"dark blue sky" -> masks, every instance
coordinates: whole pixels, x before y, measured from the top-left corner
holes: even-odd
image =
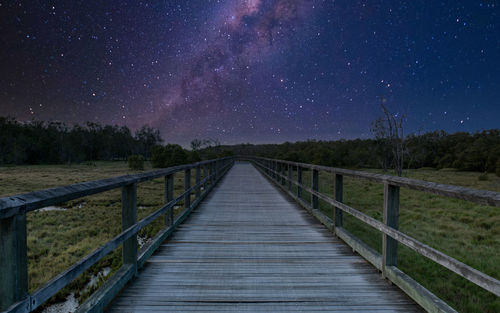
[[[381,114],[380,99],[385,97],[390,111],[407,116],[406,133],[442,129],[451,132],[499,128],[500,122],[500,1],[420,1],[214,0],[180,1],[0,1],[0,115],[9,115],[21,120],[39,119],[81,123],[91,121],[107,124],[124,124],[134,129],[146,124],[160,129],[165,141],[184,144],[195,138],[213,138],[225,143],[292,141],[310,139],[366,138],[371,136],[370,125]]]

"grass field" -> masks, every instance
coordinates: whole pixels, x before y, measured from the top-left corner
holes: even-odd
[[[496,278],[500,279],[500,208],[477,205],[464,201],[437,196],[402,188],[400,203],[400,230],[409,235],[471,266]],[[121,193],[119,189],[61,204],[67,210],[28,212],[29,287],[31,292],[121,231]],[[398,266],[409,275],[436,294],[460,312],[500,312],[500,299],[465,280],[400,245]],[[57,165],[0,167],[0,197],[79,182],[133,173],[124,162],[98,162],[94,165]],[[353,207],[377,219],[382,221],[383,185],[362,180],[344,177],[344,202]],[[500,178],[490,174],[487,180],[479,179],[480,173],[425,169],[409,171],[406,176],[414,178],[487,190],[500,191]],[[84,289],[91,277],[106,267],[111,267],[111,274],[121,266],[121,250],[117,249],[98,264],[82,275],[51,301],[60,301],[72,290],[81,301],[96,288]],[[163,205],[163,178],[138,184],[137,195],[139,220]],[[359,222],[348,214],[344,214],[344,224],[347,229],[376,250],[381,251],[381,236],[379,232]],[[320,192],[332,195],[333,176],[320,172]],[[161,218],[143,230],[138,234],[143,238],[151,237],[163,226]],[[182,193],[184,184],[182,172],[175,175],[175,195]],[[332,208],[320,200],[320,209],[331,217]],[[310,184],[310,172],[304,172],[304,184]],[[311,196],[304,192],[304,199]]]
[[[29,291],[33,291],[89,253],[121,232],[121,188],[60,204],[53,210],[34,211],[27,214],[27,224]],[[98,162],[91,165],[52,165],[0,167],[0,197],[86,181],[128,174],[138,173],[129,170],[125,162]],[[75,292],[75,296],[81,303],[97,286],[86,288],[92,276],[96,276],[104,267],[110,267],[112,275],[121,265],[121,248],[118,248],[74,281],[50,301],[50,303],[61,301],[71,292]],[[164,200],[164,179],[161,178],[138,184],[137,191],[138,221],[160,208]],[[164,224],[160,217],[153,223],[140,231],[139,236],[145,240],[154,236]],[[174,197],[182,193],[184,188],[184,173],[176,173],[174,177]],[[152,170],[148,163],[145,170]],[[176,214],[183,208],[178,208]],[[190,181],[194,182],[194,176]]]
[[[466,201],[438,196],[401,187],[400,196],[399,229],[410,236],[491,276],[500,279],[500,208],[479,205]],[[500,312],[500,299],[488,292],[404,246],[399,243],[398,267],[460,312]],[[350,206],[378,220],[383,221],[383,184],[345,176],[343,201]],[[500,192],[500,178],[493,174],[480,178],[481,173],[444,170],[423,169],[407,171],[404,176],[424,180]],[[382,249],[382,238],[381,233],[344,212],[344,227],[350,232],[380,253]],[[333,175],[320,171],[320,191],[333,197]],[[327,216],[332,217],[332,207],[320,199],[320,208]],[[303,172],[303,182],[307,185],[311,185],[311,172]],[[310,194],[303,192],[304,199],[310,199]],[[377,170],[368,170],[372,172],[383,173]]]

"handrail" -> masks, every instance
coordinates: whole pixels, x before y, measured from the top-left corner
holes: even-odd
[[[0,198],[0,219],[8,218],[17,214],[21,214],[44,207],[49,206],[87,196],[129,185],[169,175],[182,170],[190,169],[209,164],[214,160],[209,160],[191,164],[181,165],[140,174],[126,175],[81,183],[41,190],[28,193]],[[223,158],[218,160],[226,160],[231,158]]]
[[[487,204],[500,207],[500,193],[491,191],[476,190],[468,188],[427,182],[419,180],[342,169],[259,157],[239,157],[250,161],[259,168],[261,172],[271,179],[308,209],[322,221],[326,221],[328,227],[341,237],[349,236],[347,243],[354,242],[360,250],[360,254],[366,254],[367,259],[383,272],[388,279],[396,278],[394,274],[396,269],[399,276],[404,275],[406,280],[411,279],[397,269],[397,242],[401,243],[414,251],[456,273],[471,282],[500,297],[500,281],[465,264],[403,233],[398,230],[399,187],[403,187],[466,200],[482,204]],[[379,221],[347,205],[342,202],[343,175],[347,175],[384,183],[384,222]],[[373,250],[365,246],[359,248],[360,241],[343,229],[341,212],[345,212],[383,233],[383,250],[382,255],[374,256]],[[319,170],[334,174],[335,180],[335,199],[320,193],[318,186]],[[317,199],[321,199],[331,205],[335,209],[333,222],[318,210]],[[395,283],[408,293],[415,295],[416,290],[422,290],[429,295],[434,296],[423,287],[413,281],[411,290],[397,279]],[[302,172],[304,168],[312,170],[312,187],[302,184]],[[434,307],[436,301],[421,300],[422,294],[413,298],[426,308]],[[305,202],[301,197],[302,190],[309,192],[311,196],[311,204]],[[292,173],[294,166],[297,170],[297,180],[292,179]],[[292,192],[292,184],[297,186],[297,194]],[[448,307],[445,311],[453,310]]]
[[[115,285],[95,292],[96,298],[85,302],[85,310],[106,305],[127,281],[131,279],[143,260],[138,264],[136,235],[141,229],[150,224],[160,216],[165,215],[165,229],[160,231],[153,244],[146,248],[148,256],[187,216],[212,189],[234,163],[234,158],[229,157],[178,166],[136,175],[129,175],[60,187],[0,199],[0,267],[2,271],[2,278],[0,284],[0,310],[7,312],[30,312],[34,310],[63,288],[70,282],[120,245],[123,244],[123,267],[111,279]],[[122,187],[122,225],[123,231],[105,244],[98,248],[30,294],[27,288],[26,212],[47,206],[117,188]],[[165,176],[165,196],[166,204],[140,221],[136,222],[136,187],[137,183]],[[180,171],[185,171],[185,191],[173,200],[173,174]],[[173,215],[173,207],[184,198],[185,207],[184,211],[174,222]],[[196,183],[191,186],[191,171],[196,168]],[[195,191],[196,200],[191,205],[189,196]],[[204,172],[204,178],[200,179],[202,167]],[[201,186],[210,186],[201,192]]]
[[[374,182],[387,183],[392,185],[435,194],[474,202],[480,204],[500,207],[500,193],[492,191],[472,189],[466,187],[443,184],[408,178],[372,173],[318,165],[266,158],[258,158],[258,159],[270,161],[279,161],[280,163],[313,170],[325,171],[330,173],[366,179]]]

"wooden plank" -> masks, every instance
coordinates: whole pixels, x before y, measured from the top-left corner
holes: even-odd
[[[405,292],[428,312],[437,313],[458,313],[453,308],[437,297],[432,293],[422,286],[396,267],[392,266],[387,266],[384,270],[384,274],[393,282]]]
[[[79,306],[75,313],[92,313],[103,312],[104,309],[120,291],[130,279],[134,276],[136,271],[135,267],[131,264],[124,265],[110,278],[90,297],[83,303]]]
[[[146,263],[139,275],[109,306],[109,311],[143,312],[147,311],[164,312],[233,312],[237,311],[282,312],[348,311],[383,312],[421,312],[418,306],[394,286],[389,285],[375,269],[314,220],[308,213],[286,198],[249,164],[237,163],[201,204]],[[281,186],[281,179],[276,182]]]

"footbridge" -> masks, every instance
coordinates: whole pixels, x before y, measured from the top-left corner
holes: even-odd
[[[399,188],[407,188],[494,206],[500,206],[500,193],[376,174],[272,159],[240,157],[219,159],[174,167],[136,175],[130,175],[56,188],[0,199],[0,269],[0,310],[7,312],[32,312],[85,271],[117,247],[122,246],[123,266],[78,308],[78,312],[389,312],[455,312],[455,310],[403,272],[397,266],[398,244],[404,245],[499,297],[500,281],[398,231]],[[116,188],[122,188],[122,232],[114,238],[35,291],[28,294],[27,274],[26,212]],[[343,176],[357,177],[384,184],[384,220],[379,221],[343,203]],[[137,221],[136,191],[141,182],[161,177],[165,179],[164,188],[165,205],[141,221]],[[343,214],[349,214],[382,233],[382,253],[378,253],[343,228]],[[137,232],[159,218],[164,219],[165,225],[148,244],[138,249]],[[331,174],[334,181],[333,197],[321,193],[319,187],[319,171]],[[184,171],[184,192],[174,198],[173,174]],[[330,205],[331,216],[319,209],[319,201]],[[181,202],[184,209],[174,216],[174,209]]]

